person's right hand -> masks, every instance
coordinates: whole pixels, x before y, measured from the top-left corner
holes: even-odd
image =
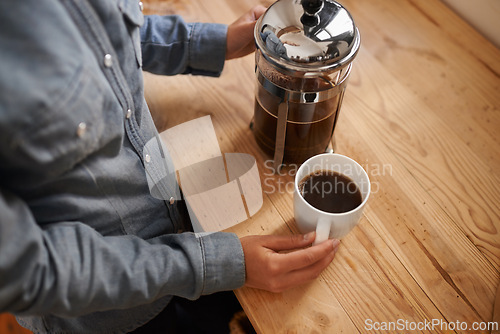
[[[307,282],[318,277],[321,272],[329,265],[334,258],[340,242],[335,239],[326,241],[320,244],[309,247],[315,239],[315,232],[304,235],[278,236],[247,236],[240,239],[244,252],[246,268],[246,281],[245,286],[262,289],[273,292],[280,292]],[[288,251],[285,253],[280,253],[280,251]]]

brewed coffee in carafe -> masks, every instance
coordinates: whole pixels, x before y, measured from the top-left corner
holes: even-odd
[[[257,46],[256,57],[256,72],[257,82],[253,128],[255,138],[262,150],[273,158],[276,168],[283,163],[301,163],[311,156],[324,152],[329,145],[334,132],[352,62],[359,46],[359,35],[350,16],[345,9],[334,1],[314,1],[313,7],[307,1],[289,0],[279,0],[271,6],[256,24],[255,37]]]

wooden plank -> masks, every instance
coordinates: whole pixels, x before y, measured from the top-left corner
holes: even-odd
[[[375,62],[363,60],[370,57],[367,53],[362,53],[357,64],[362,77],[362,71],[373,71],[380,80],[376,82],[363,81],[360,85],[352,84],[350,94],[361,97],[356,107],[361,111],[366,111],[363,116],[369,119],[376,132],[376,136],[384,139],[405,163],[406,167],[433,196],[463,230],[485,253],[490,261],[500,266],[500,239],[497,233],[500,227],[500,211],[497,204],[500,199],[498,176],[490,172],[488,166],[454,132],[449,126],[439,119],[426,102],[420,102],[414,94],[406,93],[401,89],[388,89],[399,79],[386,75],[386,71]],[[385,89],[380,89],[381,84]]]
[[[348,1],[344,3],[351,11],[360,27],[362,39],[362,50],[368,50],[384,66],[384,70],[390,72],[430,106],[436,115],[444,121],[485,162],[493,173],[500,176],[500,139],[497,132],[500,127],[500,63],[500,51],[493,46],[439,1]]]
[[[499,160],[498,130],[500,126],[500,114],[497,109],[500,104],[499,51],[437,1],[435,6],[431,1],[410,1],[411,7],[401,0],[385,4],[366,3],[367,7],[358,3],[351,5],[358,6],[360,20],[371,29],[365,29],[368,40],[364,45],[384,67],[380,70],[390,72],[402,84],[408,87],[425,102],[421,108],[409,108],[394,109],[390,115],[378,101],[370,100],[371,104],[377,103],[381,112],[374,117],[387,119],[386,125],[401,133],[399,138],[412,143],[405,154],[416,158],[413,165],[420,163],[421,178],[434,193],[443,207],[448,208],[454,219],[465,229],[468,236],[483,249],[490,259],[498,266],[498,243],[500,239],[496,233],[499,212],[498,208]],[[373,97],[372,86],[356,93]],[[436,122],[447,125],[454,134],[444,133]],[[385,6],[376,19],[372,14],[379,6]],[[464,36],[477,42],[473,48]],[[441,179],[441,185],[435,185],[435,181]],[[408,136],[419,132],[420,137]],[[449,176],[442,180],[443,171]],[[440,24],[445,16],[447,24]],[[414,127],[404,129],[405,125]],[[399,43],[396,48],[393,42]],[[493,246],[488,245],[493,240]]]
[[[357,87],[353,87],[345,99],[343,119],[351,124],[339,134],[350,134],[343,140],[352,141],[354,132],[361,138],[357,141],[369,146],[360,155],[355,150],[350,154],[377,164],[390,162],[394,167],[391,177],[374,175],[372,181],[377,182],[384,191],[374,194],[371,204],[381,197],[373,217],[371,210],[366,213],[381,235],[387,236],[388,243],[423,288],[444,314],[454,314],[451,309],[447,311],[440,303],[450,301],[446,294],[453,294],[454,289],[482,319],[487,319],[491,313],[492,296],[499,277],[497,268],[491,260],[498,258],[498,235],[487,232],[480,236],[488,241],[477,240],[483,248],[490,248],[486,258],[466,236],[463,229],[476,236],[482,231],[470,220],[459,227],[449,215],[450,208],[443,208],[434,197],[436,190],[427,186],[420,178],[423,170],[433,170],[433,183],[445,192],[453,192],[455,184],[460,184],[447,169],[446,165],[434,163],[436,159],[446,154],[444,150],[436,150],[428,161],[416,154],[412,143],[421,139],[415,138],[420,132],[415,129],[420,126],[428,131],[437,126],[445,141],[453,137],[446,125],[432,119],[422,125],[423,116],[412,117],[419,108],[419,100],[399,86],[390,84],[398,81],[381,69],[375,60],[365,53],[361,55],[357,65],[362,76],[379,78],[376,83],[364,81],[362,91]],[[497,190],[490,186],[481,193],[481,199],[488,203],[489,199],[485,194],[496,196]],[[481,170],[481,165],[468,164],[465,171]],[[484,204],[478,203],[473,210],[483,210]],[[440,280],[441,289],[432,288]],[[399,131],[387,131],[391,126]],[[457,308],[453,301],[448,307]],[[384,105],[384,109],[376,109],[379,105]],[[487,220],[497,224],[498,220]],[[401,229],[401,225],[406,226],[407,230]],[[493,218],[498,212],[492,211]],[[384,91],[378,88],[382,84]],[[372,92],[371,96],[363,93]],[[341,123],[339,129],[346,125]],[[401,138],[401,133],[407,137]]]

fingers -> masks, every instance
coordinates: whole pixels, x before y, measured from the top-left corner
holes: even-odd
[[[303,235],[274,236],[268,236],[263,240],[262,245],[275,251],[290,250],[295,249],[302,248],[309,245],[314,241],[315,237],[315,232],[313,232]]]
[[[328,267],[335,257],[338,247],[338,246],[331,252],[326,256],[322,258],[318,261],[311,265],[291,272],[287,276],[287,280],[282,281],[283,285],[280,287],[278,292],[280,292],[299,285],[306,283],[315,279]]]
[[[293,287],[303,284],[317,278],[320,274],[333,260],[337,251],[339,243],[336,241],[336,247],[333,247],[334,243],[331,239],[319,245],[302,250],[287,254],[274,254],[274,259],[270,264],[272,269],[269,277],[267,290],[273,292],[281,292]],[[301,262],[306,265],[300,267],[292,264],[297,252],[303,253],[299,256],[305,256],[308,260]],[[278,265],[276,260],[278,257],[287,258],[289,261],[287,266],[282,262]]]
[[[280,292],[291,287],[304,283],[315,278],[330,264],[334,257],[339,245],[339,240],[328,240],[320,244],[311,247],[303,248],[313,243],[315,236],[315,232],[304,235],[282,236],[248,236],[240,239],[245,257],[246,275],[246,285],[250,287],[258,288],[274,292]],[[279,251],[290,251],[285,253]]]
[[[334,239],[332,240],[328,240],[320,244],[307,248],[295,251],[290,253],[284,254],[277,254],[277,261],[280,266],[290,271],[306,268],[315,264],[323,259],[327,257],[332,253],[334,253],[340,244],[339,240]]]

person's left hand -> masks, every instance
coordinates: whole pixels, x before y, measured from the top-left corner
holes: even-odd
[[[256,20],[266,11],[266,7],[259,5],[254,7],[231,24],[228,27],[226,47],[226,60],[241,57],[249,54],[255,50],[254,34],[253,33]]]

